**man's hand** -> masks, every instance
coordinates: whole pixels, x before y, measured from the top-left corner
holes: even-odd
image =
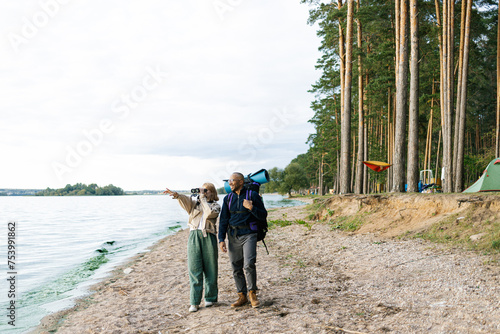
[[[227,251],[226,245],[224,241],[223,241],[219,243],[220,248],[222,252],[226,253]]]
[[[250,200],[244,199],[243,204],[244,207],[251,211],[253,207],[253,202]]]

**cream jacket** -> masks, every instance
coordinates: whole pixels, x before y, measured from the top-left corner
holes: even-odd
[[[195,229],[200,228],[200,223],[203,236],[207,237],[207,232],[216,235],[217,231],[216,225],[219,214],[221,210],[219,203],[215,202],[209,203],[204,195],[200,195],[198,199],[179,194],[177,198],[182,208],[186,210],[189,215],[188,227]]]

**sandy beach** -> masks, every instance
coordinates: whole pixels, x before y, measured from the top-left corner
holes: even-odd
[[[252,309],[250,305],[234,309],[230,306],[237,298],[228,255],[219,252],[219,303],[209,308],[201,307],[197,313],[189,313],[189,287],[186,258],[186,246],[189,230],[183,230],[158,242],[149,252],[137,256],[126,264],[116,269],[110,277],[96,287],[91,295],[78,302],[74,308],[46,317],[33,333],[290,333],[500,333],[500,268],[478,253],[433,244],[419,239],[403,240],[395,238],[382,238],[372,233],[355,234],[333,230],[327,223],[308,221],[305,206],[271,210],[269,220],[285,217],[291,221],[301,219],[309,223],[271,228],[266,239],[270,255],[266,254],[264,247],[259,242],[257,262],[260,308]]]

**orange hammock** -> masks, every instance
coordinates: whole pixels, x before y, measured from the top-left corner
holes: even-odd
[[[364,164],[368,167],[376,172],[380,172],[385,170],[392,166],[393,165],[384,162],[374,161],[363,161]]]

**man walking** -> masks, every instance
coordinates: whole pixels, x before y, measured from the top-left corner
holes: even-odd
[[[232,266],[234,278],[239,298],[231,307],[239,307],[244,305],[248,302],[247,293],[253,308],[261,306],[256,296],[257,284],[256,264],[257,248],[257,231],[254,227],[257,220],[265,220],[267,216],[267,212],[264,206],[261,196],[255,191],[247,192],[244,187],[244,175],[235,171],[231,176],[229,180],[229,184],[232,192],[224,198],[222,209],[220,216],[219,231],[218,238],[221,251],[225,252],[229,251],[229,258]],[[228,242],[227,249],[225,241],[227,233]]]

